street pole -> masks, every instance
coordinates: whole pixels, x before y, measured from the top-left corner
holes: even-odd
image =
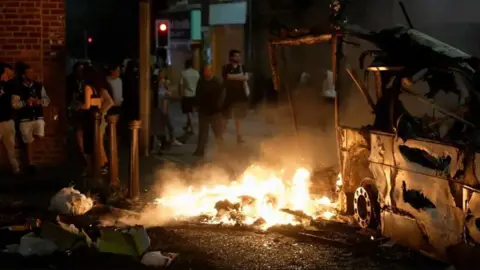
[[[150,87],[150,75],[151,71],[150,62],[151,61],[150,54],[150,35],[151,19],[150,21],[151,13],[151,0],[140,0],[139,5],[139,49],[140,47],[139,56],[139,83],[140,105],[140,115],[141,125],[139,141],[140,154],[143,156],[148,156],[149,152],[150,136],[150,98],[151,94]]]
[[[95,180],[97,180],[101,178],[101,168],[103,164],[101,164],[101,157],[102,153],[100,152],[104,149],[101,149],[101,145],[100,140],[104,139],[100,137],[100,130],[101,118],[102,116],[98,107],[92,107],[93,111],[94,125],[94,141],[93,162],[93,175]]]
[[[119,119],[119,115],[108,115],[107,118],[107,122],[109,125],[109,159],[110,163],[109,174],[109,178],[110,186],[119,186],[118,169],[118,156],[117,135],[117,131],[116,126]]]
[[[141,121],[135,120],[129,123],[129,128],[131,131],[130,152],[129,165],[128,193],[128,197],[131,199],[135,199],[138,198],[140,192],[139,177],[139,159],[138,136],[138,132],[141,126]]]

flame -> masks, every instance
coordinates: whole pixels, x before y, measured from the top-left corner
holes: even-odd
[[[201,216],[209,216],[208,223],[234,224],[240,222],[245,225],[250,225],[260,223],[259,228],[266,229],[275,225],[284,225],[289,224],[296,225],[301,223],[296,216],[286,212],[285,209],[302,213],[309,217],[314,218],[332,219],[336,214],[336,204],[328,197],[313,198],[309,192],[311,172],[304,168],[298,168],[290,179],[285,179],[284,169],[278,172],[258,166],[252,166],[245,171],[239,181],[234,181],[229,186],[221,185],[210,187],[203,186],[199,191],[190,186],[184,193],[171,195],[156,199],[155,203],[171,210],[176,218],[189,218]],[[337,179],[337,189],[339,184]]]

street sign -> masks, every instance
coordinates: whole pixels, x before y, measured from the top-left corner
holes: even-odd
[[[191,32],[190,11],[185,11],[187,12],[179,12],[171,13],[170,16],[170,40],[175,42],[182,41],[190,41],[191,37]]]

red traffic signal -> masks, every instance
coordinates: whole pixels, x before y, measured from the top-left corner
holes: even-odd
[[[163,23],[162,23],[160,25],[159,23],[158,30],[162,32],[168,31],[166,30],[168,29],[167,24]]]
[[[93,41],[94,40],[90,37],[87,39],[88,43],[92,43]]]

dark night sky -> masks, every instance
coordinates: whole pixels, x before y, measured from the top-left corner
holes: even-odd
[[[66,9],[67,47],[70,57],[83,58],[84,54],[84,29],[88,31],[88,36],[92,38],[93,42],[89,46],[89,58],[95,61],[118,61],[126,57],[133,57],[137,53],[138,43],[138,0],[66,0]]]

